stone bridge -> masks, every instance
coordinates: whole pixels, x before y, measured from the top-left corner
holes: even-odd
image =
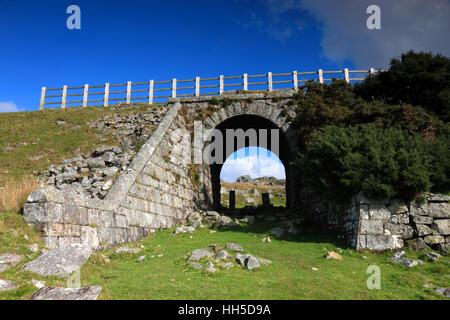
[[[297,90],[278,91],[255,93],[232,93],[217,97],[196,97],[169,100],[168,110],[163,119],[128,167],[116,181],[103,200],[90,198],[70,191],[62,191],[52,187],[32,192],[24,209],[24,219],[41,231],[47,246],[53,248],[70,243],[82,243],[94,249],[108,247],[137,240],[160,228],[169,228],[185,222],[191,213],[198,209],[205,210],[220,210],[220,170],[226,158],[240,147],[258,145],[273,151],[278,155],[286,170],[286,192],[288,208],[301,208],[312,215],[316,221],[346,238],[353,247],[378,250],[401,248],[406,240],[421,237],[430,242],[445,243],[444,233],[434,232],[426,234],[418,232],[418,223],[412,221],[412,215],[420,212],[428,226],[436,223],[433,219],[449,219],[448,198],[431,197],[425,205],[404,204],[400,201],[369,200],[360,195],[355,195],[351,204],[341,205],[329,203],[324,199],[314,199],[303,190],[296,188],[296,170],[290,163],[296,156],[296,136],[291,127],[292,120],[296,117],[295,106],[289,103]],[[255,129],[256,139],[249,136],[240,145],[234,141],[235,137],[226,135],[228,129]],[[223,133],[223,150],[208,151],[218,132]],[[223,160],[211,163],[211,158]],[[441,237],[437,239],[425,238],[431,236]],[[275,133],[267,136],[264,132]],[[231,143],[232,148],[225,147]]]

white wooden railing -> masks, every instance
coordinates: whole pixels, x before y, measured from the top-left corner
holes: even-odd
[[[39,110],[43,110],[45,105],[59,105],[63,109],[69,105],[83,108],[93,103],[101,103],[96,106],[108,106],[110,102],[125,102],[129,104],[133,101],[141,100],[150,103],[166,103],[168,98],[209,96],[220,95],[227,91],[232,91],[240,89],[246,91],[269,90],[267,91],[279,90],[298,89],[299,84],[310,81],[325,83],[335,78],[344,78],[347,82],[364,80],[367,75],[382,71],[372,68],[368,70],[351,70],[347,69],[339,71],[325,71],[321,69],[311,72],[299,72],[295,71],[288,73],[273,74],[270,72],[266,74],[260,75],[223,76],[212,78],[202,78],[198,77],[194,79],[182,80],[173,79],[168,81],[154,81],[135,83],[129,82],[121,84],[109,84],[90,86],[86,83],[84,86],[72,87],[65,85],[61,88],[50,88],[42,87]],[[111,88],[119,88],[124,86],[127,90],[110,91]],[[249,82],[252,78],[262,78],[263,81]],[[242,79],[240,83],[230,83],[229,80]],[[94,96],[100,96],[103,98],[90,100],[88,98]],[[82,100],[70,100],[71,97],[82,97]],[[158,95],[158,92],[169,91],[169,94]],[[359,77],[350,77],[355,74],[363,75]],[[158,86],[170,84],[170,87],[160,87]],[[132,90],[132,86],[140,88],[147,88]],[[254,86],[255,90],[249,90],[249,86]],[[54,91],[59,94],[47,94]],[[274,81],[275,76],[280,80]],[[122,95],[122,97],[115,96]]]

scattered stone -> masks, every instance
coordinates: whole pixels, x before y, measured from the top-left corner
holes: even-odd
[[[140,263],[146,260],[146,256],[144,255],[139,257],[138,256],[137,262]]]
[[[311,270],[316,271],[320,270],[319,269],[315,267],[311,267]]]
[[[230,268],[234,266],[235,265],[231,262],[227,262],[223,263],[219,263],[219,266],[226,268]]]
[[[181,226],[177,228],[176,229],[174,232],[175,235],[180,233],[184,233],[189,232],[191,233],[195,231],[195,228],[191,226]]]
[[[255,257],[251,255],[246,259],[246,264],[245,264],[248,270],[253,270],[251,269],[259,268],[261,265],[258,259]]]
[[[17,288],[16,284],[12,281],[0,279],[0,291],[13,290]]]
[[[237,254],[236,258],[236,262],[241,265],[244,265],[246,260],[250,255],[248,254]]]
[[[42,289],[41,288],[45,287],[45,281],[34,280],[34,279],[29,282],[33,285],[38,289]]]
[[[270,237],[266,237],[262,239],[262,242],[272,242],[271,238]]]
[[[0,273],[10,268],[11,266],[7,264],[0,264]]]
[[[209,273],[213,273],[217,272],[217,269],[213,267],[209,267],[205,269],[205,272]]]
[[[208,246],[212,251],[217,252],[223,249],[223,247],[219,245],[215,244],[210,245]]]
[[[231,251],[241,252],[245,250],[240,246],[240,245],[232,243],[227,242],[226,244],[226,248]]]
[[[202,269],[203,267],[202,265],[196,262],[190,262],[189,265],[196,269]]]
[[[163,256],[162,252],[161,254],[158,254],[157,256],[158,258],[162,258]]]
[[[419,259],[424,260],[429,262],[433,262],[433,263],[437,261],[441,256],[440,254],[433,252],[429,252],[419,257]]]
[[[212,257],[213,254],[207,250],[203,249],[197,249],[193,251],[192,251],[191,255],[188,260],[189,261],[197,261],[204,257]]]
[[[228,255],[228,252],[224,250],[222,250],[217,253],[216,254],[214,257],[216,260],[223,260],[227,259]]]
[[[325,257],[327,259],[331,259],[342,260],[342,256],[339,254],[333,251],[330,252],[329,251]]]
[[[214,267],[214,264],[210,261],[209,260],[206,264],[207,267]]]
[[[405,253],[405,251],[401,250],[403,251],[398,251],[393,254],[392,257],[387,259],[388,260],[394,261],[395,263],[400,264],[407,268],[415,266],[421,264],[423,264],[423,262],[424,261],[405,258],[403,256]]]
[[[97,286],[90,286],[92,287],[72,288],[50,287],[46,287],[42,288],[37,291],[31,296],[30,300],[96,300],[102,289],[101,287]]]
[[[130,253],[137,253],[141,251],[141,249],[139,248],[131,248],[127,246],[125,246],[123,247],[117,248],[115,252],[117,253],[121,253],[125,252]]]
[[[27,248],[34,253],[37,253],[39,251],[38,244],[34,243],[34,244],[27,245]]]
[[[275,228],[274,228],[270,230],[270,234],[271,234],[278,238],[281,238],[284,233],[285,232],[283,228],[277,227]]]
[[[37,273],[43,276],[56,276],[67,277],[74,271],[80,268],[89,258],[92,252],[90,249],[79,243],[73,243],[49,251],[23,266],[23,270]]]
[[[435,292],[448,298],[450,298],[450,287],[446,288],[436,287],[438,288],[434,288],[434,290]]]
[[[7,254],[0,254],[0,264],[6,264],[11,266],[15,266],[16,264],[22,260],[22,256],[17,254],[9,253],[5,253]]]

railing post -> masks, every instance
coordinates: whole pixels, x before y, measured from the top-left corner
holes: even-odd
[[[345,81],[348,83],[350,83],[349,76],[349,72],[348,68],[346,68],[344,69]]]
[[[219,80],[220,78],[219,83],[220,81],[219,86],[219,94],[222,95],[223,95],[224,91],[224,76],[222,75],[220,75]]]
[[[66,105],[67,89],[67,85],[64,85],[63,88],[62,97],[62,101],[61,108],[64,109],[65,109]]]
[[[82,108],[83,108],[87,107],[88,95],[88,89],[89,85],[87,84],[84,85],[83,99]]]
[[[296,90],[297,92],[298,88],[298,75],[297,71],[293,71],[293,76],[294,90]]]
[[[105,84],[104,101],[104,107],[107,107],[109,102],[109,92],[110,84],[108,83]]]
[[[176,98],[176,90],[177,82],[175,78],[172,81],[172,98]]]
[[[129,104],[130,104],[131,100],[131,81],[128,81],[127,84],[127,90],[126,103]]]
[[[200,77],[196,77],[195,93],[195,96],[198,97],[200,96]]]
[[[374,75],[375,73],[375,69],[374,68],[370,68],[370,75]]]
[[[268,88],[269,92],[273,91],[272,73],[273,72],[268,72]]]
[[[323,70],[321,69],[318,70],[319,78],[319,82],[323,84],[324,83],[323,76]]]
[[[150,80],[149,85],[149,104],[152,104],[153,103],[154,87],[154,80]]]
[[[246,72],[243,76],[244,84],[244,91],[248,91],[248,75]]]
[[[41,92],[41,96],[39,110],[43,110],[45,102],[45,99],[46,87],[42,87]]]

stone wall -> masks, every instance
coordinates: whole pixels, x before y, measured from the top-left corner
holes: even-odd
[[[423,203],[414,202],[405,202],[400,199],[393,199],[389,201],[384,199],[369,199],[359,194],[352,198],[349,204],[339,204],[321,199],[315,199],[309,195],[302,199],[313,199],[308,202],[304,202],[306,211],[311,219],[326,228],[336,233],[338,237],[346,239],[350,245],[358,249],[365,249],[378,251],[399,249],[407,245],[416,250],[433,249],[447,252],[450,247],[450,196],[427,194],[422,195]]]
[[[81,243],[94,249],[103,248],[126,242],[133,241],[146,236],[154,229],[171,227],[186,220],[194,205],[194,186],[189,178],[190,164],[190,141],[184,137],[189,136],[183,117],[179,113],[181,104],[175,103],[166,114],[156,130],[142,147],[126,170],[115,183],[103,200],[88,197],[74,189],[59,190],[53,186],[32,192],[24,209],[24,219],[41,231],[46,244],[50,249],[70,243]]]

